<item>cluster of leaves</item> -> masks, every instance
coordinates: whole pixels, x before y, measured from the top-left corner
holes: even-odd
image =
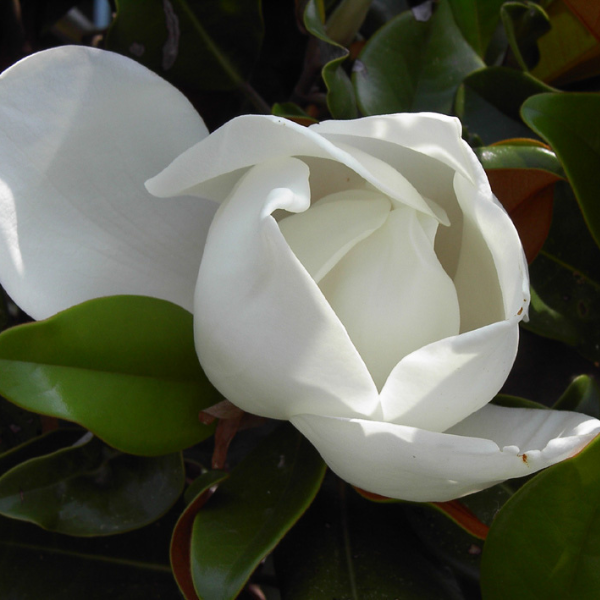
[[[195,357],[190,314],[168,303],[141,297],[115,297],[87,302],[43,322],[12,327],[0,335],[0,393],[11,401],[0,399],[0,597],[9,599],[148,598],[225,599],[238,597],[292,600],[344,598],[387,599],[596,598],[600,585],[597,567],[600,443],[525,482],[503,484],[457,502],[416,505],[373,497],[325,474],[325,465],[311,446],[288,426],[266,426],[238,434],[229,453],[229,470],[210,468],[215,425],[197,415],[222,400],[206,379]],[[74,0],[0,2],[0,64],[4,67],[28,52],[67,41],[98,44],[138,60],[183,90],[212,128],[243,112],[268,112],[303,122],[407,111],[435,111],[458,116],[497,193],[518,226],[530,263],[533,299],[528,330],[560,342],[549,347],[557,355],[574,346],[583,356],[576,372],[593,372],[600,361],[600,215],[593,185],[600,168],[600,32],[597,9],[584,0],[437,0],[411,6],[402,0],[262,0],[116,0],[114,18],[107,32],[94,29]],[[592,378],[583,374],[571,382],[553,408],[600,416],[600,390]],[[20,317],[8,300],[1,319],[14,326]],[[496,401],[530,407],[530,401],[504,396]],[[546,405],[560,394],[544,389]],[[216,447],[228,447],[222,429]]]

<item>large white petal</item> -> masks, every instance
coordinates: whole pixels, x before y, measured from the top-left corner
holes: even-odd
[[[530,474],[574,455],[586,446],[600,431],[600,422],[585,415],[555,411],[531,411],[520,409],[501,409],[487,412],[484,416],[489,423],[480,438],[475,418],[471,427],[465,426],[461,432],[474,437],[433,432],[382,422],[319,416],[306,414],[294,416],[291,421],[315,446],[328,464],[341,478],[358,487],[384,496],[412,501],[446,501],[484,489],[504,480]],[[533,441],[529,431],[538,430],[543,420],[545,425]],[[483,439],[483,435],[489,435],[491,439]]]
[[[471,161],[465,155],[472,152],[461,138],[462,128],[460,121],[456,118],[434,113],[400,113],[400,114],[372,116],[348,121],[330,120],[313,125],[309,128],[335,142],[347,143],[366,151],[403,172],[403,160],[394,160],[398,157],[389,146],[373,143],[374,140],[386,142],[401,149],[406,148],[438,161],[474,182],[476,178]]]
[[[289,246],[317,284],[349,250],[384,223],[391,209],[391,204],[388,198],[373,190],[349,190],[327,196],[311,206],[309,210],[291,215],[281,220],[279,226]]]
[[[459,330],[459,309],[454,285],[439,263],[433,251],[433,244],[438,222],[406,206],[391,211],[384,225],[354,247],[320,282],[321,290],[340,319],[370,371],[377,386],[381,389],[392,369],[404,356],[429,343],[457,334]]]
[[[430,216],[445,220],[445,215],[436,206],[432,207],[427,203],[402,174],[379,159],[366,155],[359,150],[341,148],[311,130],[282,118],[265,115],[244,115],[228,122],[204,140],[181,155],[159,174],[146,182],[147,190],[159,197],[188,194],[221,201],[228,195],[235,183],[248,167],[280,157],[314,157],[338,161],[348,167],[384,194]]]
[[[457,173],[454,183],[458,201],[463,211],[463,225],[461,249],[456,275],[454,279],[461,307],[461,331],[469,331],[499,320],[512,318],[517,315],[524,318],[530,299],[528,273],[523,250],[518,234],[509,216],[492,195],[487,178],[481,178],[475,186]]]
[[[230,198],[222,204],[211,226],[199,275],[195,303],[195,331],[196,347],[206,373],[216,387],[232,402],[247,411],[268,417],[286,419],[298,410],[316,413],[331,412],[345,416],[374,414],[379,407],[377,391],[365,366],[340,322],[314,282],[288,246],[276,222],[270,215],[277,208],[295,212],[307,209],[310,203],[308,166],[296,159],[288,158],[268,161],[251,169],[240,181]]]
[[[43,318],[69,306],[94,297],[125,293],[149,295],[170,300],[190,310],[204,241],[214,209],[208,202],[192,198],[181,199],[175,204],[157,200],[146,192],[143,182],[208,133],[204,123],[184,96],[168,83],[135,62],[116,54],[83,47],[61,47],[30,56],[0,75],[0,280],[14,300],[34,318]]]
[[[385,421],[441,432],[457,423],[489,402],[505,382],[515,359],[518,343],[518,323],[516,318],[511,321],[504,321],[460,335],[435,342],[419,349],[402,359],[392,371],[381,393],[381,402]]]

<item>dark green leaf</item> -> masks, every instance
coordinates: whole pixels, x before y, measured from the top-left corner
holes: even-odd
[[[95,438],[86,443],[65,448],[44,456],[30,459],[12,468],[0,478],[0,513],[6,516],[32,522],[52,531],[80,536],[116,534],[142,527],[154,521],[167,512],[181,494],[184,481],[183,465],[179,453],[158,457],[139,457],[123,454],[108,447]]]
[[[46,531],[28,523],[0,517],[0,563],[2,567],[0,582],[0,599],[9,600],[110,600],[181,600],[168,563],[168,540],[175,519],[169,515],[144,529],[118,536],[97,538],[76,538]]]
[[[106,48],[137,60],[155,72],[176,84],[211,90],[227,90],[241,87],[248,78],[258,57],[263,35],[260,0],[173,0],[169,1],[149,0],[142,2],[135,0],[117,0],[117,13],[106,39]]]
[[[231,472],[229,479],[222,483],[214,495],[204,506],[195,518],[192,537],[192,574],[197,593],[204,600],[210,600],[235,598],[260,561],[272,550],[310,504],[319,489],[325,470],[324,464],[316,451],[305,438],[287,424],[280,427]]]
[[[417,22],[411,13],[404,13],[393,19],[369,40],[355,64],[353,76],[353,81],[360,109],[366,115],[425,110],[451,114],[455,94],[458,86],[468,74],[485,66],[463,37],[455,22],[447,0],[442,0],[431,19],[426,22]]]
[[[492,399],[491,403],[495,405],[511,408],[520,408],[547,409],[547,407],[537,402],[523,398],[503,394],[499,394]]]
[[[118,449],[135,454],[156,455],[180,450],[208,437],[214,428],[199,424],[198,412],[220,400],[220,396],[207,380],[198,362],[194,347],[192,317],[187,311],[166,301],[138,296],[118,296],[93,300],[67,310],[47,320],[10,329],[0,335],[0,393],[26,409],[79,423]]]
[[[489,44],[500,19],[500,8],[505,0],[450,0],[450,4],[455,20],[463,35],[480,57],[484,57]]]
[[[52,453],[72,445],[83,437],[87,432],[78,428],[71,428],[69,429],[57,429],[35,438],[0,455],[0,477],[14,467],[26,461]]]
[[[39,415],[32,413],[21,408],[0,397],[0,453],[5,452],[11,448],[23,443],[39,434],[42,428]]]
[[[320,62],[323,66],[322,71],[322,76],[328,91],[327,96],[327,104],[332,117],[338,119],[350,119],[358,116],[354,91],[350,80],[343,68],[343,64],[349,54],[347,49],[334,41],[328,36],[316,0],[308,0],[304,14],[304,24],[307,30],[314,36],[317,46],[313,46],[314,50],[318,45],[318,54]]]
[[[444,564],[451,567],[478,584],[483,541],[472,535],[447,517],[447,515],[427,504],[406,504],[402,508],[406,515],[406,519],[412,529],[426,548]]]
[[[562,178],[565,177],[562,167],[556,156],[551,150],[539,145],[519,144],[514,140],[509,143],[483,147],[474,150],[485,170],[500,169],[533,169],[542,170]]]
[[[228,473],[216,470],[208,471],[197,477],[186,491],[184,497],[187,506],[179,518],[173,532],[170,548],[171,565],[173,573],[181,592],[186,600],[198,600],[194,585],[192,574],[191,549],[191,544],[194,520],[198,512],[210,497],[210,489],[229,477]]]
[[[464,81],[465,86],[472,89],[484,99],[508,117],[520,121],[520,110],[523,103],[527,98],[537,94],[556,91],[551,87],[543,83],[527,73],[504,67],[490,67],[473,72]]]
[[[554,409],[575,411],[583,413],[596,418],[600,418],[600,388],[594,379],[586,375],[581,375],[574,380],[553,407]]]
[[[326,481],[316,500],[307,513],[284,539],[275,551],[275,565],[283,600],[329,600],[333,599],[388,600],[392,599],[413,600],[457,600],[463,598],[449,573],[433,565],[423,553],[423,548],[407,522],[402,505],[374,503],[364,499],[344,483],[332,477]]]
[[[482,563],[482,587],[485,600],[504,600],[509,597],[524,600],[562,600],[569,598],[580,600],[596,600],[600,588],[599,549],[600,545],[600,514],[597,509],[600,502],[600,476],[598,470],[600,459],[600,438],[580,454],[541,473],[520,489],[504,506],[496,517],[486,541]]]
[[[525,71],[532,69],[539,62],[540,56],[537,40],[551,29],[549,17],[537,3],[525,1],[526,2],[506,2],[501,9],[501,16],[511,50],[518,65]]]
[[[600,328],[600,252],[589,234],[571,190],[566,183],[559,182],[555,188],[554,217],[548,238],[539,255],[530,266],[532,298],[529,314],[530,320],[522,325],[537,334],[559,340],[576,347],[579,352],[592,361],[600,361],[600,345],[598,339]]]
[[[596,180],[600,171],[600,121],[597,116],[600,112],[600,95],[578,93],[548,94],[536,95],[525,102],[522,109],[522,117],[530,127],[550,144],[562,163],[574,190],[587,224],[596,242],[600,246],[600,204],[598,200],[598,188]]]
[[[304,125],[308,125],[319,122],[308,114],[297,105],[291,102],[289,103],[277,103],[272,106],[272,115],[283,117]]]

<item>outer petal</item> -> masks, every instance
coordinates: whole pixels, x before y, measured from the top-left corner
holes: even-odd
[[[489,402],[505,382],[515,359],[518,343],[518,319],[504,321],[470,332],[438,341],[423,347],[402,359],[392,371],[381,393],[384,420],[440,433],[462,420]]]
[[[508,319],[518,315],[521,319],[525,316],[530,299],[528,273],[522,246],[514,225],[503,208],[498,204],[491,192],[488,181],[484,173],[475,186],[457,173],[454,184],[458,200],[464,215],[462,245],[456,274],[454,279],[461,307],[461,331],[468,331],[502,319]]]
[[[403,203],[440,220],[445,220],[445,214],[434,206],[433,210],[404,176],[385,162],[352,149],[348,151],[333,144],[310,129],[278,117],[247,115],[232,120],[210,135],[207,139],[191,148],[160,173],[145,184],[152,194],[161,197],[183,194],[192,194],[221,201],[228,195],[238,179],[248,167],[281,157],[304,156],[335,160],[347,166],[384,194]],[[202,171],[198,171],[198,165],[203,165]]]
[[[314,444],[333,471],[351,484],[384,496],[412,501],[447,501],[491,486],[507,479],[530,474],[576,454],[600,432],[600,422],[584,415],[574,413],[490,407],[494,409],[483,416],[494,425],[488,427],[491,439],[432,432],[381,422],[310,415],[297,415],[291,419],[293,424]],[[535,440],[535,448],[528,440],[530,431],[538,427],[542,419],[547,424]],[[514,445],[500,446],[507,439],[524,442],[523,449]],[[476,435],[475,419],[473,428],[465,426],[464,431]]]
[[[34,318],[43,318],[69,306],[94,297],[127,293],[148,295],[166,299],[190,309],[205,236],[215,209],[206,202],[187,197],[176,204],[160,202],[146,192],[143,182],[188,147],[207,135],[207,130],[198,114],[180,92],[145,68],[120,55],[88,48],[63,47],[36,54],[18,63],[0,76],[0,280],[14,300]]]
[[[196,347],[205,371],[215,386],[232,402],[247,411],[268,417],[286,419],[297,411],[372,416],[378,408],[378,394],[367,369],[340,322],[314,282],[289,247],[271,213],[280,207],[296,212],[309,208],[308,166],[296,159],[289,158],[269,161],[250,170],[240,181],[232,195],[219,209],[210,230],[199,274],[194,313]]]

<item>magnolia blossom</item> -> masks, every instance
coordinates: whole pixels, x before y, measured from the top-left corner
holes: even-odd
[[[488,404],[505,380],[516,355],[519,321],[525,316],[529,300],[527,269],[514,225],[493,196],[481,165],[462,139],[459,120],[436,114],[385,115],[344,122],[331,121],[305,128],[275,116],[243,116],[228,123],[211,135],[186,99],[164,80],[122,56],[87,48],[60,48],[33,55],[2,74],[0,87],[0,280],[13,299],[34,318],[43,318],[90,298],[115,294],[142,294],[170,300],[194,313],[196,347],[207,376],[228,399],[245,410],[275,419],[288,419],[312,441],[332,469],[352,484],[382,495],[416,501],[443,501],[479,490],[505,479],[526,475],[578,453],[600,430],[600,422],[578,413],[504,408]]]

